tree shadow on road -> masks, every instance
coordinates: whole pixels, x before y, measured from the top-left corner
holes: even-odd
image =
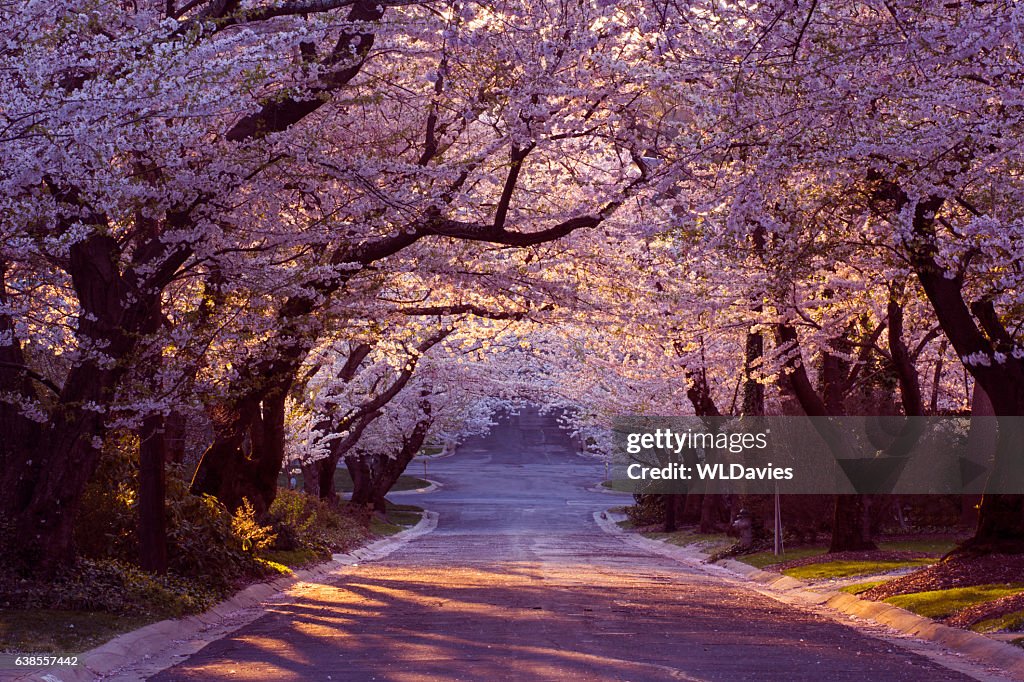
[[[350,575],[337,584],[315,585],[290,603],[272,605],[268,614],[230,636],[211,644],[186,662],[151,679],[160,680],[513,680],[842,680],[958,679],[953,673],[922,658],[805,611],[799,611],[752,592],[708,580],[695,582],[690,575],[685,589],[668,574],[631,574],[569,561],[555,570],[547,563],[543,578],[527,564],[492,564],[486,567],[407,567],[377,564],[372,575]]]

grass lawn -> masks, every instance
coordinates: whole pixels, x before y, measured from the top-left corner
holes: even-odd
[[[311,550],[265,550],[261,554],[265,560],[281,565],[288,568],[298,568],[324,560],[329,557],[324,557]]]
[[[967,607],[1024,591],[1024,585],[991,584],[968,587],[939,590],[894,596],[884,600],[885,602],[929,618],[943,618]]]
[[[0,650],[11,653],[36,654],[77,654],[95,647],[121,633],[133,630],[159,619],[145,616],[122,616],[106,612],[51,610],[0,610]]]
[[[427,487],[431,484],[423,479],[407,475],[402,475],[390,491],[394,492],[421,489]],[[352,479],[347,469],[338,467],[335,471],[335,489],[340,492],[351,492],[353,488]],[[290,475],[283,473],[279,477],[278,482],[281,487],[288,487]],[[300,473],[295,476],[297,480],[297,489],[303,490],[303,477]]]
[[[885,551],[907,551],[927,553],[941,555],[945,555],[957,546],[958,541],[950,539],[917,539],[913,540],[882,541],[878,543],[879,549]]]
[[[387,502],[387,522],[375,516],[370,522],[370,530],[377,535],[390,536],[418,523],[422,516],[423,508],[413,505],[394,504]]]
[[[823,546],[809,546],[807,547],[799,547],[787,550],[780,556],[775,556],[772,551],[766,551],[745,555],[735,557],[736,560],[743,562],[758,568],[763,568],[770,565],[815,556],[822,555],[827,552],[827,547]]]
[[[614,491],[631,493],[634,492],[634,486],[625,481],[605,480],[600,485],[605,488]]]
[[[840,588],[840,591],[855,595],[860,594],[864,592],[888,581],[886,580],[879,580],[875,581],[872,581],[857,583]]]
[[[929,565],[935,561],[934,559],[915,559],[903,561],[886,561],[852,560],[817,563],[785,569],[782,573],[790,577],[805,580],[819,580],[885,573],[896,569]]]
[[[644,536],[652,539],[663,540],[670,544],[681,546],[697,545],[701,549],[713,552],[731,546],[735,541],[724,534],[702,534],[688,530],[682,530],[671,533],[657,532],[642,533]]]
[[[778,558],[770,550],[736,557],[737,560],[747,563],[758,568],[763,568],[774,564],[827,554],[828,546],[823,544],[797,547],[786,551]],[[947,538],[925,539],[882,541],[877,542],[880,551],[902,551],[919,552],[940,555],[946,554],[956,546],[956,541]]]

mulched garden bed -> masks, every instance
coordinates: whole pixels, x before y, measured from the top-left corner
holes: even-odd
[[[975,624],[985,620],[996,618],[1016,612],[1024,611],[1024,593],[1007,596],[988,602],[969,607],[948,618],[944,622],[949,625],[964,628],[968,628]]]
[[[1024,555],[1013,555],[993,554],[984,556],[955,556],[905,576],[894,579],[858,595],[862,598],[878,601],[897,595],[987,584],[1010,583],[1024,583]]]

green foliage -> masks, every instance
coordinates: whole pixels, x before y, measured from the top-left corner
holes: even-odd
[[[402,474],[391,488],[392,492],[415,490],[429,487],[430,483],[422,478]],[[339,493],[353,491],[354,485],[350,473],[346,468],[335,468],[334,481],[335,491]],[[287,471],[281,473],[278,478],[278,486],[289,490],[289,481],[291,474]],[[298,490],[304,490],[304,475],[298,472],[295,476]]]
[[[750,554],[734,557],[739,561],[743,562],[758,568],[763,568],[770,565],[825,554],[828,549],[824,546],[813,546],[811,547],[799,547],[787,550],[780,556],[776,556],[773,551],[762,551]]]
[[[169,472],[166,500],[168,545],[170,570],[179,575],[193,576],[211,585],[224,595],[249,579],[265,575],[266,569],[256,560],[255,553],[245,550],[244,541],[235,531],[235,519],[225,506],[211,495],[192,495],[180,471]]]
[[[152,619],[144,616],[128,616],[105,612],[88,612],[46,609],[40,610],[0,610],[0,650],[12,653],[25,653],[71,655],[90,649],[121,633],[143,626]]]
[[[332,553],[346,551],[360,544],[368,535],[365,519],[297,491],[280,489],[268,512],[267,519],[277,537],[272,549],[284,551],[309,550],[320,556],[326,556]]]
[[[3,587],[4,607],[27,610],[54,609],[85,611],[102,611],[126,615],[173,617],[201,611],[211,605],[219,596],[216,592],[205,588],[201,581],[182,578],[172,575],[158,576],[117,560],[98,560],[82,559],[73,567],[67,569],[53,580],[45,583],[23,580],[11,580]]]
[[[638,494],[634,495],[635,503],[633,506],[627,507],[625,512],[635,526],[645,526],[664,522],[664,502],[661,495]]]
[[[388,536],[396,534],[419,522],[422,517],[423,508],[413,505],[397,505],[387,502],[386,519],[375,515],[370,522],[370,530],[377,535]]]
[[[79,556],[95,559],[113,558],[128,562],[135,561],[138,555],[137,532],[137,501],[138,481],[137,437],[132,435],[116,434],[106,440],[98,467],[85,489],[76,520],[75,541]]]
[[[165,505],[169,566],[170,574],[185,576],[222,596],[246,581],[267,574],[267,569],[255,558],[255,553],[268,543],[260,544],[264,527],[256,523],[251,507],[237,519],[214,497],[208,495],[196,496],[189,491],[188,472],[182,467],[170,466],[167,471]],[[96,473],[88,484],[76,523],[76,545],[80,556],[94,560],[112,560],[127,564],[136,563],[138,556],[137,525],[138,462],[136,437],[123,435],[109,438]]]
[[[270,526],[264,526],[259,523],[256,518],[255,510],[247,498],[243,498],[241,507],[237,509],[231,520],[231,531],[241,542],[243,551],[250,553],[257,553],[271,546],[276,539],[276,535]]]
[[[954,549],[958,544],[956,540],[946,536],[934,538],[923,538],[908,540],[879,541],[878,546],[881,551],[906,551],[927,553],[939,555],[945,555]]]
[[[316,562],[323,556],[312,550],[306,549],[295,549],[293,550],[268,550],[262,553],[264,560],[290,568],[295,568],[304,566]]]
[[[735,541],[724,534],[702,534],[690,529],[683,529],[672,533],[658,532],[643,533],[644,536],[652,539],[661,540],[677,546],[696,546],[700,551],[711,552],[719,551],[733,545]]]
[[[606,489],[621,492],[631,492],[634,486],[629,481],[615,480],[604,480],[600,485]]]
[[[885,602],[929,618],[944,618],[968,607],[1024,591],[1024,585],[1016,584],[989,584],[968,587],[929,591],[895,596],[885,599]]]
[[[183,467],[168,467],[165,498],[169,569],[175,575],[193,577],[223,595],[248,578],[264,575],[265,570],[244,547],[246,540],[235,532],[235,520],[227,509],[213,496],[195,496],[189,491],[188,472]],[[137,523],[138,466],[136,437],[129,435],[118,435],[108,439],[98,469],[87,486],[76,523],[76,544],[80,557],[96,560],[113,560],[128,564],[136,563],[138,556]],[[240,522],[239,528],[247,528],[246,532],[256,532]]]

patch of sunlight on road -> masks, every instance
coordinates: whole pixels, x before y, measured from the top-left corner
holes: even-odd
[[[294,664],[309,665],[313,662],[308,656],[303,655],[293,647],[289,646],[286,642],[279,638],[274,637],[251,635],[247,635],[239,638],[240,641],[252,646],[263,651],[272,652],[273,656],[284,659]]]

